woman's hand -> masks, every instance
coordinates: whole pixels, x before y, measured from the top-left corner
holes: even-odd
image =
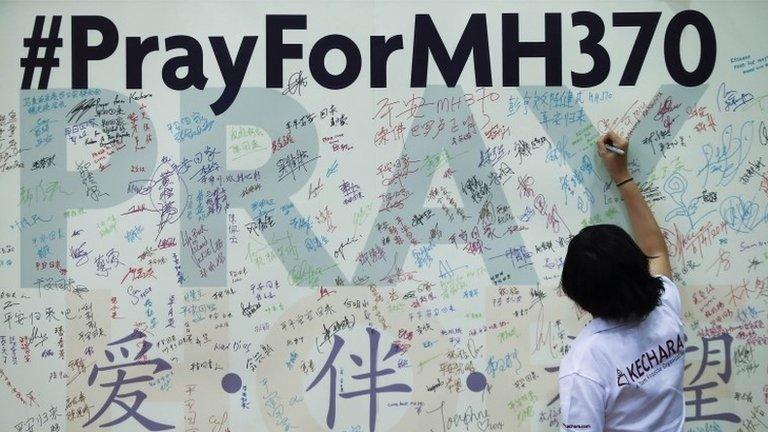
[[[615,182],[620,182],[630,177],[627,165],[628,149],[629,143],[627,139],[618,135],[614,131],[610,130],[605,134],[599,137],[597,141],[597,151],[602,160],[607,171],[611,177]],[[605,144],[609,144],[624,151],[625,155],[621,155],[607,149]]]

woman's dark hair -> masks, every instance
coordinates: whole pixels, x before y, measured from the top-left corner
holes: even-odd
[[[643,320],[659,303],[664,289],[661,279],[649,275],[648,258],[626,231],[619,226],[608,224],[586,226],[570,241],[564,263],[561,279],[561,287],[565,294],[582,308],[596,317],[624,322]]]

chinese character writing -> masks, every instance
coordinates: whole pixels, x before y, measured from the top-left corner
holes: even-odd
[[[116,370],[117,376],[115,381],[100,384],[101,387],[112,388],[111,392],[101,409],[82,426],[87,427],[99,418],[113,403],[125,410],[125,414],[111,421],[100,425],[100,427],[109,427],[120,423],[132,417],[148,430],[155,431],[173,429],[174,426],[162,424],[149,419],[138,412],[140,405],[147,397],[145,393],[139,390],[121,393],[121,388],[125,385],[129,385],[153,380],[152,376],[144,375],[126,379],[126,368],[154,365],[153,374],[171,369],[171,365],[162,359],[145,360],[143,357],[153,345],[142,339],[142,345],[140,350],[130,362],[122,363],[101,367],[94,365],[88,379],[88,385],[92,386],[100,372]],[[125,344],[135,340],[144,338],[145,334],[135,328],[132,334],[108,344],[110,346]],[[105,356],[110,363],[115,363],[115,356],[110,350],[105,350]],[[124,359],[128,359],[129,353],[128,348],[120,347],[119,351]],[[134,399],[130,405],[123,400]]]
[[[369,396],[369,431],[375,432],[377,405],[377,393],[396,392],[409,392],[413,390],[407,385],[400,383],[378,387],[378,378],[395,373],[394,369],[389,368],[378,370],[378,347],[381,333],[370,327],[366,329],[368,334],[370,354],[368,372],[351,376],[356,380],[368,380],[368,385],[366,389],[341,393],[338,395],[344,399],[362,396]],[[310,384],[307,391],[311,390],[326,374],[330,372],[330,396],[328,412],[326,418],[326,423],[332,430],[335,424],[336,408],[336,388],[337,370],[334,364],[336,358],[346,341],[340,337],[334,334],[334,343],[330,354],[325,364],[320,370],[317,376]],[[402,350],[398,345],[393,343],[383,359],[384,362]],[[350,358],[358,366],[362,366],[363,362],[362,358],[354,354],[350,354]]]
[[[717,374],[725,385],[729,382],[731,374],[731,348],[732,336],[728,334],[723,334],[713,338],[702,337],[702,358],[698,371],[687,387],[683,388],[685,392],[693,391],[695,395],[694,398],[685,402],[686,406],[694,406],[695,414],[691,417],[687,417],[686,421],[690,422],[695,421],[705,421],[716,420],[737,423],[741,422],[741,418],[736,413],[702,414],[702,406],[716,402],[718,401],[715,397],[703,398],[704,390],[716,387],[719,384],[715,381],[694,385],[703,375],[707,367],[723,364],[723,372]],[[710,348],[710,342],[722,342],[723,346],[723,350]],[[700,349],[689,345],[685,352],[694,352]],[[710,358],[721,353],[722,361]],[[686,369],[692,364],[687,364]]]

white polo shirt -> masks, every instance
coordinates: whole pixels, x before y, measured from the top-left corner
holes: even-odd
[[[685,415],[683,384],[685,343],[686,339],[681,318],[681,302],[677,286],[667,276],[655,276],[662,279],[665,291],[659,304],[644,321],[634,324],[623,324],[598,318],[593,319],[577,336],[560,365],[559,378],[561,409],[561,431],[682,432]]]

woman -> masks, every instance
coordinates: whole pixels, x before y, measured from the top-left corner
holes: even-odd
[[[671,270],[666,243],[651,211],[629,173],[627,166],[628,141],[611,131],[597,139],[597,150],[608,172],[617,186],[625,203],[635,240],[620,227],[613,225],[598,225],[585,227],[570,241],[563,268],[561,286],[565,294],[594,318],[579,334],[561,363],[559,375],[562,431],[682,431],[685,413],[682,385],[684,370],[685,337],[681,317],[681,302],[676,285],[670,280]]]

